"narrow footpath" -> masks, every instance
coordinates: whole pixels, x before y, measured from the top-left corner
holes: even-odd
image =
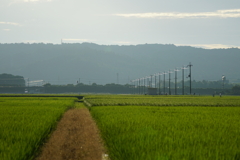
[[[102,141],[100,137],[98,129],[87,108],[77,108],[68,110],[63,116],[59,122],[56,129],[53,133],[48,141],[42,148],[40,155],[35,160],[99,160],[108,159],[104,157],[105,153]],[[82,105],[84,104],[79,104]]]

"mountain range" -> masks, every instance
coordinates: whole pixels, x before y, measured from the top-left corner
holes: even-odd
[[[168,71],[172,72],[171,75],[172,82],[174,79],[174,68],[180,70],[177,74],[177,79],[179,82],[182,78],[182,72],[181,68],[187,66],[191,61],[192,67],[192,79],[197,81],[206,80],[221,80],[223,74],[231,82],[235,82],[240,80],[240,74],[239,70],[240,66],[240,49],[236,48],[222,49],[210,49],[196,48],[188,46],[176,46],[172,44],[151,44],[129,45],[100,45],[92,43],[81,43],[71,44],[67,43],[59,44],[45,44],[41,43],[35,44],[15,43],[17,44],[0,44],[0,74],[5,73],[23,76],[33,81],[43,80],[52,84],[75,84],[79,82],[87,84],[98,83],[96,84],[116,83],[123,84],[130,83],[131,80],[148,76],[161,72]],[[184,70],[185,74],[185,78],[189,73],[189,68]],[[169,75],[167,73],[166,78],[167,79]]]

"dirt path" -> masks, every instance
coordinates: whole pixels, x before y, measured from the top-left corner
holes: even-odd
[[[49,140],[43,147],[42,152],[39,157],[36,158],[36,160],[80,160],[78,159],[85,160],[102,160],[103,158],[104,149],[100,138],[98,130],[95,123],[92,118],[87,108],[80,108],[78,109],[72,109],[67,111],[62,118],[58,124],[56,129],[51,136]]]

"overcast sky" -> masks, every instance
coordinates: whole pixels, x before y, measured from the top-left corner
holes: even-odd
[[[49,43],[60,44],[62,38],[64,43],[75,43],[90,42],[100,44],[116,44],[121,45],[153,43],[183,45],[187,45],[210,48],[240,47],[240,0],[0,0],[0,43],[35,43]]]

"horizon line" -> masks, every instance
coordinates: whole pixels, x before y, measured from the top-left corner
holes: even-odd
[[[91,44],[104,45],[112,46],[116,45],[121,46],[129,46],[146,45],[173,45],[177,47],[189,47],[205,49],[232,49],[230,48],[240,49],[240,46],[233,45],[215,44],[181,44],[175,43],[177,44],[169,43],[146,43],[130,44],[114,44],[116,43],[108,44],[102,44],[94,42],[86,42],[88,41],[80,42],[65,42],[61,41],[61,43],[45,42],[22,42],[2,43],[0,42],[1,46],[3,44],[9,44],[7,45],[14,44],[47,44],[57,45],[70,44],[82,44],[87,43]]]

